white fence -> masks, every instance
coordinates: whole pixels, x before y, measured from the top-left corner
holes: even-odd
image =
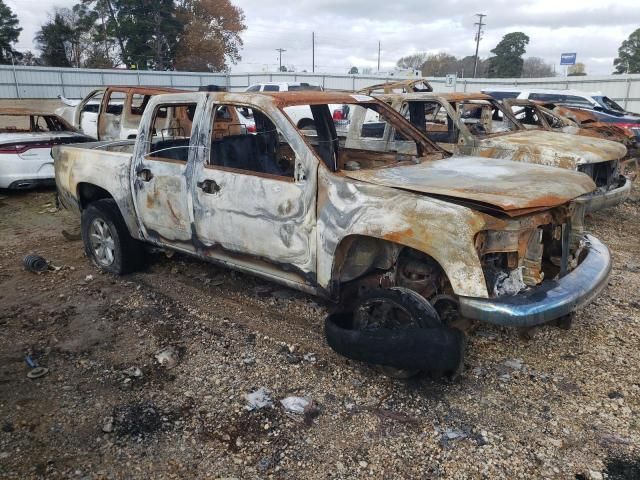
[[[253,83],[275,81],[304,81],[321,85],[327,89],[355,90],[388,80],[398,80],[404,77],[298,73],[208,73],[111,70],[11,66],[1,65],[0,70],[0,98],[22,99],[51,99],[60,95],[70,98],[81,98],[94,88],[106,85],[137,85],[170,87],[191,90],[203,85],[214,84],[227,87],[230,91],[240,91]],[[501,86],[531,88],[573,89],[585,91],[599,91],[620,103],[630,111],[640,111],[640,74],[630,75],[563,77],[532,79],[458,79],[454,86],[447,87],[444,78],[427,78],[436,91],[478,91],[483,88]]]

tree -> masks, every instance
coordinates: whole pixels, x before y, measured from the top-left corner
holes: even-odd
[[[348,74],[353,75],[357,75],[359,72],[358,68],[354,66],[352,66],[348,73]]]
[[[111,20],[108,31],[117,31],[117,36],[123,44],[123,50],[121,54],[122,61],[127,65],[142,69],[168,70],[174,67],[174,59],[178,36],[182,32],[183,24],[178,20],[176,7],[173,0],[111,0],[112,6],[115,10],[115,20]]]
[[[230,64],[236,64],[241,58],[240,51],[243,44],[240,34],[247,28],[244,23],[245,17],[242,9],[233,5],[229,0],[181,0],[178,10],[181,22],[186,26],[178,42],[177,49],[176,68],[195,71],[223,71],[229,68]]]
[[[3,0],[0,0],[0,64],[11,64],[14,58],[20,58],[21,54],[13,49],[13,44],[17,43],[22,28],[18,26],[19,22],[16,15],[12,11],[4,2]]]
[[[495,55],[489,59],[489,64],[488,73],[490,78],[512,78],[521,76],[524,62],[522,56],[526,51],[526,47],[530,40],[528,36],[521,32],[512,32],[505,35],[495,48],[490,52]]]
[[[42,53],[40,58],[45,65],[57,67],[71,67],[71,61],[68,54],[67,45],[72,35],[71,27],[67,24],[63,15],[57,10],[53,17],[46,22],[36,34],[35,41],[38,48]]]
[[[458,59],[453,55],[443,52],[432,54],[427,56],[424,63],[421,68],[423,76],[444,76],[448,74],[455,73],[458,71]]]
[[[584,63],[579,62],[574,65],[568,67],[568,71],[567,75],[570,76],[585,76],[587,75],[586,71],[586,67]]]
[[[36,35],[35,40],[42,53],[41,59],[46,65],[62,67],[85,67],[87,57],[93,46],[93,33],[97,15],[83,4],[76,4],[72,9],[62,8],[55,9],[53,16],[44,24]]]
[[[427,53],[416,53],[401,58],[396,62],[397,67],[403,69],[414,69],[421,70],[427,58]]]
[[[618,57],[614,59],[614,65],[616,70],[613,74],[630,73],[640,73],[640,27],[630,34],[627,40],[623,41],[618,51]]]
[[[21,58],[18,63],[21,65],[26,66],[40,66],[41,62],[39,58],[31,51],[26,51],[28,52],[23,53]]]
[[[550,77],[554,76],[554,71],[552,65],[546,62],[542,58],[538,57],[529,57],[523,60],[522,77],[531,78],[535,78]]]

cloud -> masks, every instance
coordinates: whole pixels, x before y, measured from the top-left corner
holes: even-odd
[[[505,33],[523,30],[531,39],[526,56],[538,56],[557,65],[562,52],[576,52],[591,74],[611,74],[613,60],[620,44],[638,25],[637,20],[640,16],[640,2],[636,0],[603,1],[599,0],[524,0],[517,2],[502,0],[489,0],[480,4],[471,0],[458,0],[435,2],[416,0],[393,2],[386,0],[298,0],[294,2],[281,2],[258,0],[231,0],[245,11],[248,30],[244,34],[243,60],[233,71],[276,71],[278,63],[276,48],[284,48],[283,63],[299,71],[312,69],[311,35],[315,32],[316,42],[315,63],[317,72],[345,72],[352,66],[377,67],[378,40],[381,44],[381,66],[383,70],[391,69],[401,56],[421,51],[432,52],[445,51],[457,56],[474,55],[475,13],[487,13],[485,30],[480,47],[480,55],[486,58]],[[18,15],[24,30],[19,42],[21,47],[33,48],[33,36],[54,6],[71,7],[76,0],[4,0]]]

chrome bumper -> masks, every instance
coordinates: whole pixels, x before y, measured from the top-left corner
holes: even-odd
[[[621,185],[617,188],[603,192],[596,191],[592,193],[584,195],[574,200],[578,204],[584,205],[584,212],[588,213],[611,207],[619,204],[625,201],[630,194],[632,184],[631,180],[621,175],[620,180]]]
[[[459,297],[461,315],[465,317],[502,326],[521,327],[528,327],[543,324],[570,313],[579,307],[590,303],[606,286],[612,266],[610,253],[607,247],[593,236],[585,235],[587,253],[582,262],[572,271],[561,279],[543,281],[541,285],[517,295],[486,299],[481,298]]]

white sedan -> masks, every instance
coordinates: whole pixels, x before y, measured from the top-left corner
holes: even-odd
[[[27,109],[18,108],[8,109],[0,109],[0,188],[17,189],[25,189],[43,185],[55,185],[53,160],[50,153],[52,146],[64,144],[81,143],[92,141],[90,137],[76,131],[66,121],[54,114]]]

